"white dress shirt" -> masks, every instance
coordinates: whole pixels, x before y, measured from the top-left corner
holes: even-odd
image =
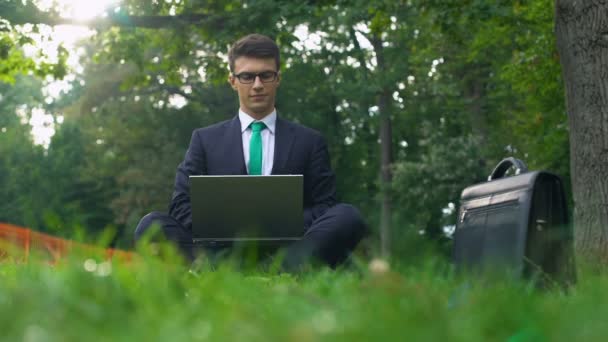
[[[270,175],[272,170],[273,165],[275,141],[275,131],[277,114],[276,109],[261,120],[267,127],[261,131],[262,147],[262,175]],[[242,140],[245,163],[248,172],[249,172],[250,146],[250,141],[252,130],[250,124],[256,120],[243,111],[239,110],[239,119],[241,124]]]

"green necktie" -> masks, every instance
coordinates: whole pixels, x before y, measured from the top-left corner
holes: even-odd
[[[252,134],[250,139],[249,160],[249,175],[262,175],[262,146],[261,131],[267,126],[262,122],[254,122],[251,124]]]

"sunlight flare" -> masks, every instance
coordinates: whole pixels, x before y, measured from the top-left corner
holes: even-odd
[[[81,74],[84,69],[79,60],[81,56],[85,53],[83,48],[77,46],[78,42],[93,35],[95,31],[87,27],[72,25],[60,25],[56,26],[38,25],[38,33],[34,33],[34,26],[25,24],[20,30],[30,35],[35,42],[31,44],[24,44],[23,49],[25,56],[42,60],[49,63],[56,63],[59,58],[58,52],[61,45],[68,53],[67,65],[71,71],[61,80],[46,78],[43,90],[46,104],[50,104],[62,94],[70,91],[72,87],[71,83],[77,78],[76,74]],[[41,11],[56,11],[62,17],[82,21],[90,20],[96,17],[104,17],[107,10],[117,3],[117,0],[98,0],[94,1],[82,0],[38,0],[34,2]],[[59,114],[60,120],[53,121],[54,115],[42,112],[41,108],[35,108],[30,114],[29,123],[32,127],[32,135],[35,143],[47,148],[55,131],[55,123],[62,124],[63,116]],[[84,81],[80,80],[81,86]]]
[[[89,20],[99,16],[105,16],[105,12],[108,8],[117,3],[117,0],[97,0],[93,1],[85,0],[37,0],[36,3],[41,10],[45,11],[53,9],[59,12],[62,17],[80,20]]]

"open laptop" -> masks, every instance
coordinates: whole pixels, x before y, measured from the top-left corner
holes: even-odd
[[[298,240],[302,237],[304,231],[303,214],[303,175],[279,175],[261,176],[239,175],[225,175],[219,176],[201,175],[199,176],[190,176],[190,190],[192,213],[192,227],[193,241],[194,245],[211,246],[230,245],[235,242],[253,242],[261,244],[279,245],[286,242]]]

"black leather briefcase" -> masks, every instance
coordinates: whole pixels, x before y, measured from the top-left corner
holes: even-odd
[[[533,278],[547,285],[554,284],[571,284],[575,279],[571,228],[568,224],[568,213],[566,200],[561,179],[552,173],[541,171],[528,171],[526,165],[520,159],[508,158],[501,161],[490,175],[487,182],[474,185],[463,189],[454,238],[453,253],[453,261],[458,270],[478,271],[483,270],[498,273],[508,272],[517,277]],[[515,167],[515,175],[506,177],[504,173]]]

